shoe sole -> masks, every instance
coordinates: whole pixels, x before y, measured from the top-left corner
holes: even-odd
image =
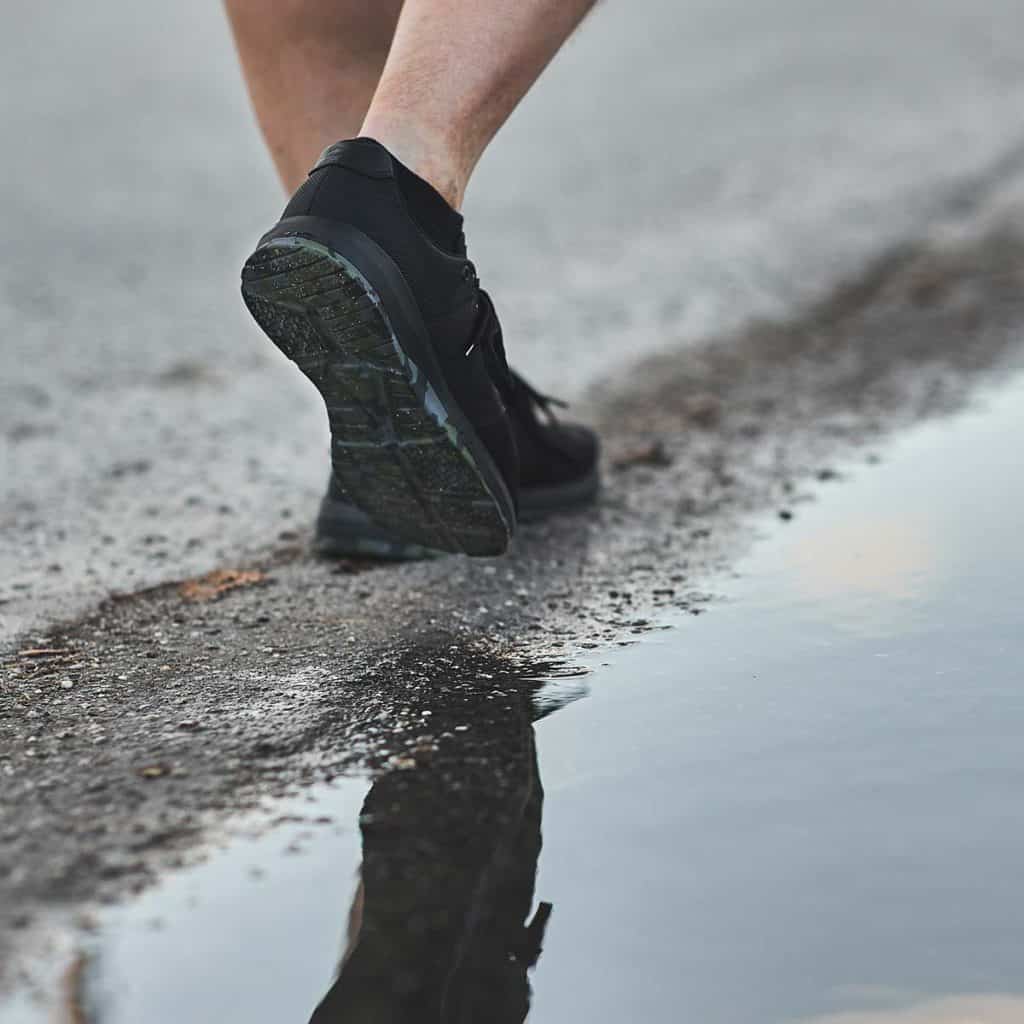
[[[513,502],[496,464],[449,392],[430,346],[429,337],[401,272],[378,246],[355,229],[303,217],[284,221],[262,239],[242,270],[242,293],[246,305],[267,336],[309,378],[324,399],[331,430],[333,471],[345,492],[380,527],[404,543],[483,557],[505,553],[516,525]]]

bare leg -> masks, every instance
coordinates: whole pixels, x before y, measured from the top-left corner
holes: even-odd
[[[592,5],[595,0],[405,0],[387,62],[360,134],[377,139],[434,186],[458,210],[470,175],[491,139]]]
[[[318,154],[329,143],[360,134],[376,138],[437,188],[458,209],[471,172],[488,143],[595,0],[404,0],[293,0],[225,0],[256,115],[287,192],[296,189]]]
[[[226,0],[226,6],[255,112],[285,189],[290,193],[299,186],[324,146],[357,135],[384,67],[403,0]]]

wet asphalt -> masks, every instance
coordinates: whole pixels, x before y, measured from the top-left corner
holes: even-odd
[[[382,767],[407,746],[402,709],[456,684],[479,651],[532,664],[638,638],[668,609],[699,614],[708,608],[707,580],[747,546],[749,514],[769,510],[787,518],[815,488],[837,486],[835,465],[869,457],[900,426],[961,407],[975,386],[1019,366],[1024,246],[1017,182],[1024,167],[1024,62],[1016,4],[951,2],[826,8],[806,0],[754,10],[716,3],[600,7],[516,114],[481,166],[465,211],[472,254],[501,309],[513,362],[604,433],[607,491],[595,512],[525,530],[511,558],[474,564],[460,559],[400,567],[318,563],[307,555],[310,519],[327,474],[323,415],[310,389],[248,324],[237,295],[237,268],[253,239],[275,218],[282,200],[252,122],[218,8],[196,3],[18,6],[2,36],[5,221],[9,256],[0,267],[0,643],[0,905],[5,935],[27,935],[42,909],[122,896],[193,856],[196,842],[227,814],[264,796],[366,764]],[[208,595],[179,583],[217,569],[248,572],[234,591]]]

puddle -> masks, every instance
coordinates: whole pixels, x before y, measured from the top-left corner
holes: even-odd
[[[710,613],[594,661],[585,701],[562,682],[558,700],[535,679],[490,666],[419,708],[423,731],[374,783],[352,779],[310,791],[277,813],[296,819],[257,838],[240,840],[103,919],[104,929],[89,941],[79,1000],[90,1024],[348,1022],[512,1022],[531,1021],[871,1024],[1003,1024],[1024,1019],[1024,923],[1017,886],[1023,841],[1024,713],[1020,513],[1024,500],[1017,441],[1024,429],[1024,387],[1014,386],[952,421],[921,426],[887,449],[884,464],[847,467],[845,482],[822,485],[814,502],[794,502],[795,520],[772,523]]]
[[[850,470],[853,479],[796,508],[796,521],[777,526],[740,567],[742,577],[726,587],[730,600],[699,621],[628,651],[592,682],[592,697],[544,723],[539,739],[548,798],[538,890],[555,902],[556,920],[536,983],[536,1021],[697,1021],[726,1024],[810,1020],[862,1024],[1024,1021],[1024,957],[1024,921],[1018,887],[1024,832],[1022,808],[1024,706],[1020,513],[1024,498],[1017,442],[1024,424],[1024,389],[1017,387],[993,399],[987,411],[920,428],[890,448],[883,465]]]

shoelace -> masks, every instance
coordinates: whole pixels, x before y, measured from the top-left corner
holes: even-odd
[[[486,290],[479,288],[481,310],[466,354],[478,345],[484,354],[488,370],[507,405],[516,407],[525,397],[525,403],[529,408],[538,410],[552,422],[556,419],[554,408],[567,408],[567,403],[557,398],[540,392],[509,367],[504,346],[502,332],[491,300]]]
[[[556,397],[545,394],[537,390],[514,371],[509,372],[515,387],[519,392],[525,395],[530,406],[541,411],[549,421],[555,422],[558,418],[552,409],[557,408],[568,409],[568,403]]]

